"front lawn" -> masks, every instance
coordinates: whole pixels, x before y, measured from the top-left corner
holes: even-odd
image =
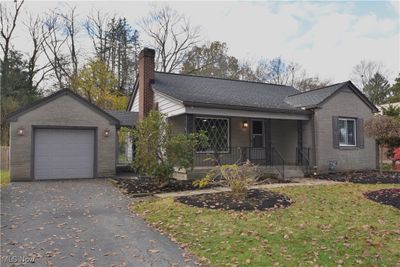
[[[10,180],[9,173],[9,171],[7,170],[1,170],[0,175],[1,186],[8,184]]]
[[[163,199],[135,204],[133,209],[156,227],[178,241],[187,245],[189,250],[214,266],[269,266],[273,265],[284,266],[375,266],[394,266],[400,263],[400,211],[393,207],[379,204],[365,198],[362,192],[386,188],[400,188],[400,185],[372,185],[345,184],[341,185],[291,187],[275,189],[277,192],[285,194],[296,202],[287,208],[264,212],[234,212],[191,207],[176,202],[172,199]]]

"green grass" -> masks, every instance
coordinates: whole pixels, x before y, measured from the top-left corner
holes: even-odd
[[[9,171],[7,170],[1,170],[0,175],[1,185],[5,185],[9,183],[10,181]]]
[[[132,207],[134,211],[142,215],[147,221],[179,242],[187,245],[188,249],[200,258],[214,266],[339,266],[394,266],[400,263],[400,211],[390,206],[378,204],[363,197],[362,192],[383,188],[400,187],[399,185],[366,185],[345,184],[326,186],[290,187],[273,190],[286,194],[296,201],[289,208],[266,212],[246,212],[242,213],[194,208],[176,202],[172,199],[163,199],[135,204]]]

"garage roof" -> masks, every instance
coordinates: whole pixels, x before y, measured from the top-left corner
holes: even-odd
[[[66,88],[58,91],[33,103],[14,112],[9,115],[7,121],[11,122],[15,122],[20,116],[28,112],[46,104],[62,96],[66,95],[70,96],[84,105],[88,107],[94,111],[98,113],[110,121],[111,124],[119,125],[120,121],[116,118],[107,112],[100,108],[94,104],[88,101],[79,95],[70,90]]]

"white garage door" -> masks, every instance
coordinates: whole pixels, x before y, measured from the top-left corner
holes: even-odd
[[[60,129],[36,129],[35,132],[34,159],[34,175],[35,179],[52,179],[75,178],[93,178],[94,158],[94,130]]]

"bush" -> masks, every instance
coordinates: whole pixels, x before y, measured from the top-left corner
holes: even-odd
[[[246,196],[250,182],[248,177],[248,173],[249,169],[247,165],[247,164],[239,166],[239,165],[234,164],[232,165],[222,165],[220,168],[222,178],[225,180],[232,191],[232,193],[235,198],[242,199]]]
[[[174,167],[188,169],[193,167],[193,158],[196,146],[205,144],[207,139],[203,133],[181,134],[171,135],[170,126],[166,120],[166,116],[157,111],[151,111],[133,132],[133,138],[136,145],[136,151],[134,165],[139,171],[139,172],[156,178],[160,184],[167,184],[174,171]]]
[[[371,118],[367,120],[364,126],[364,129],[367,136],[376,139],[377,142],[380,148],[380,171],[382,174],[383,154],[383,150],[384,146],[394,147],[396,143],[400,142],[400,120],[399,118],[383,115],[379,115]]]
[[[242,199],[246,197],[247,192],[250,185],[254,183],[261,177],[263,177],[263,174],[261,170],[258,166],[254,165],[249,161],[245,163],[240,165],[236,164],[228,165],[224,165],[218,166],[209,171],[204,179],[194,181],[192,184],[201,188],[204,187],[214,180],[220,179],[229,186],[232,191],[232,193],[235,198]]]

